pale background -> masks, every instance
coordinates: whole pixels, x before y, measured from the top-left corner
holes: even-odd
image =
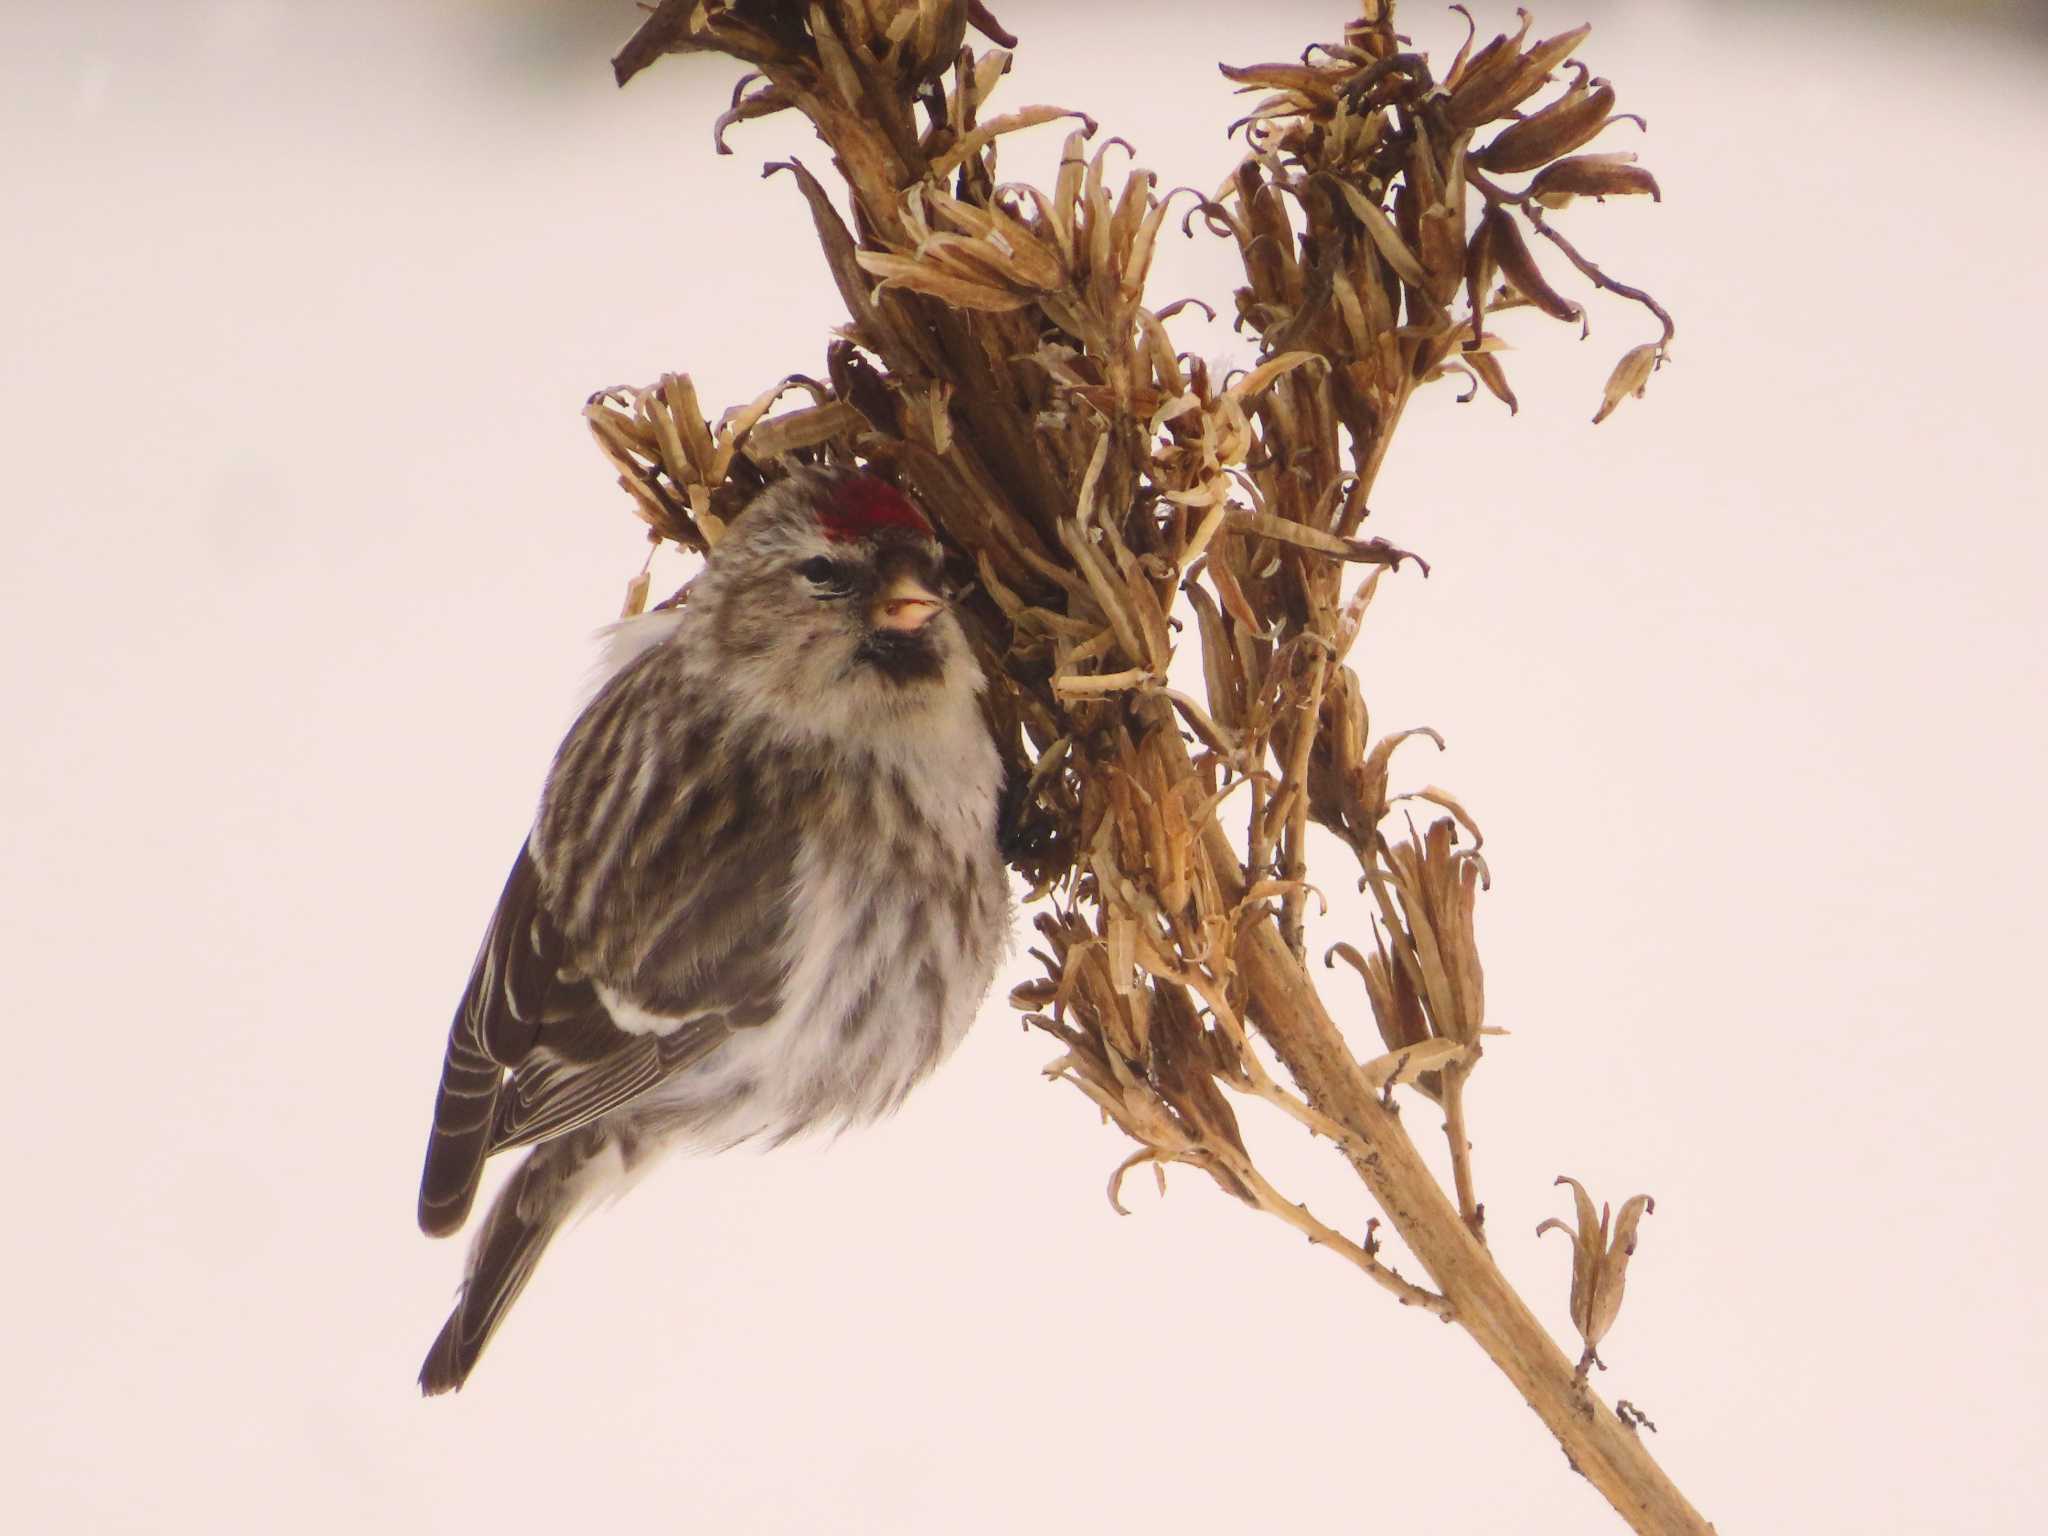
[[[634,6],[242,3],[0,7],[0,431],[2,435],[0,905],[10,1072],[0,1519],[10,1530],[388,1532],[618,1527],[700,1532],[1603,1531],[1620,1528],[1476,1349],[1184,1171],[1115,1217],[1102,1181],[1125,1150],[1001,1006],[894,1123],[830,1146],[673,1165],[559,1242],[465,1395],[423,1403],[411,1384],[462,1257],[413,1229],[414,1182],[447,1017],[575,691],[641,542],[576,413],[591,390],[687,367],[714,408],[820,360],[836,310],[788,182],[756,179],[762,159],[820,150],[793,121],[745,127],[717,160],[708,127],[736,72],[724,61],[667,61],[620,94],[606,68]],[[1603,1198],[1656,1194],[1601,1388],[1649,1411],[1661,1460],[1722,1532],[2038,1531],[2044,1427],[2040,926],[2043,584],[2039,152],[2048,139],[2048,49],[2020,10],[1558,3],[1539,31],[1597,21],[1586,56],[1643,113],[1666,199],[1568,213],[1589,252],[1668,301],[1682,331],[1649,400],[1587,426],[1608,362],[1650,331],[1629,306],[1597,302],[1593,341],[1516,316],[1521,416],[1436,394],[1413,412],[1375,498],[1378,530],[1435,562],[1386,586],[1360,658],[1377,725],[1443,729],[1396,777],[1455,786],[1490,834],[1481,934],[1497,1041],[1471,1094],[1479,1177],[1499,1258],[1566,1338],[1566,1243],[1532,1236],[1571,1171]],[[1345,5],[1012,4],[996,7],[1026,46],[1001,100],[1088,106],[1172,183],[1213,184],[1232,161],[1215,59],[1287,58],[1340,26]],[[1333,1160],[1269,1137],[1283,1181],[1354,1232],[1369,1210]],[[1154,292],[1224,294],[1222,251],[1166,241]],[[1438,6],[1407,6],[1406,23],[1446,60],[1463,28]],[[1006,149],[1007,174],[1043,176],[1058,129]],[[1339,865],[1329,938],[1364,934]],[[1375,1051],[1355,982],[1329,990]],[[1185,344],[1241,358],[1242,343],[1195,329]]]

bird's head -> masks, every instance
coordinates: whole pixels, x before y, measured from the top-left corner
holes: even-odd
[[[734,523],[707,566],[705,582],[690,604],[703,604],[719,654],[734,683],[769,705],[846,719],[887,721],[922,712],[956,692],[970,696],[981,688],[981,674],[949,605],[940,546],[926,517],[901,491],[870,474],[806,468],[763,491]]]

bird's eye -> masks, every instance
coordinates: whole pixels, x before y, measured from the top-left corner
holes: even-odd
[[[853,587],[852,573],[843,565],[826,556],[818,556],[807,560],[797,567],[798,574],[817,588],[819,597],[836,597],[848,595]]]

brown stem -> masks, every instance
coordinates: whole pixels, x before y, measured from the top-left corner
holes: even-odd
[[[1462,1211],[1444,1194],[1397,1115],[1368,1081],[1270,911],[1249,918],[1235,945],[1236,972],[1248,985],[1249,1014],[1306,1097],[1312,1112],[1342,1128],[1337,1143],[1394,1228],[1427,1271],[1457,1322],[1483,1349],[1557,1438],[1568,1459],[1643,1536],[1708,1536],[1712,1529],[1650,1455],[1641,1440],[1601,1401],[1508,1282]],[[1227,903],[1243,899],[1243,868],[1221,823],[1211,814],[1200,826],[1202,850]],[[1152,726],[1166,732],[1176,772],[1195,772],[1163,703],[1155,699],[1144,704]]]
[[[1283,897],[1282,912],[1283,929],[1290,948],[1298,957],[1304,952],[1304,922],[1307,885],[1306,850],[1308,813],[1307,768],[1316,735],[1330,662],[1328,653],[1319,649],[1313,660],[1309,683],[1297,708],[1298,713],[1285,781],[1294,787],[1294,798],[1290,806],[1285,844],[1284,878],[1292,883]]]
[[[1250,990],[1250,1011],[1261,1032],[1313,1104],[1356,1135],[1364,1150],[1349,1153],[1353,1166],[1393,1225],[1448,1301],[1458,1324],[1470,1334],[1554,1434],[1571,1462],[1636,1530],[1648,1536],[1706,1536],[1712,1529],[1650,1455],[1644,1445],[1577,1375],[1574,1367],[1498,1269],[1489,1253],[1433,1178],[1398,1118],[1366,1081],[1299,961],[1268,914],[1253,918],[1238,941],[1235,960]],[[1202,832],[1220,879],[1227,880],[1236,862],[1226,834],[1212,819]]]
[[[1466,178],[1492,204],[1513,206],[1519,209],[1535,231],[1558,248],[1583,276],[1598,288],[1642,305],[1656,317],[1663,329],[1662,343],[1668,343],[1675,334],[1675,322],[1667,310],[1646,292],[1615,280],[1583,255],[1545,219],[1540,206],[1525,193],[1510,193],[1468,163]]]
[[[1454,1189],[1461,1216],[1477,1237],[1484,1243],[1483,1214],[1476,1199],[1471,1164],[1471,1149],[1464,1108],[1464,1086],[1470,1071],[1470,1062],[1455,1062],[1443,1067],[1441,1075],[1444,1128],[1452,1163]]]
[[[1587,279],[1602,289],[1633,301],[1645,307],[1658,319],[1663,329],[1662,341],[1667,344],[1675,333],[1675,323],[1670,314],[1648,293],[1610,278],[1596,265],[1581,255],[1569,241],[1544,219],[1537,206],[1532,203],[1525,203],[1522,210],[1534,229],[1558,248]]]
[[[1301,1232],[1313,1242],[1346,1259],[1403,1304],[1420,1308],[1448,1322],[1455,1319],[1445,1297],[1409,1282],[1364,1247],[1323,1223],[1303,1204],[1287,1200],[1264,1177],[1246,1156],[1236,1155],[1225,1158],[1228,1169],[1252,1195],[1258,1206]]]

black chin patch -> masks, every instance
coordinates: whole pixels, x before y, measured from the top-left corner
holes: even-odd
[[[854,656],[858,664],[870,666],[894,683],[906,684],[939,680],[943,669],[937,648],[930,636],[920,629],[916,631],[881,630],[870,633],[861,643]]]

